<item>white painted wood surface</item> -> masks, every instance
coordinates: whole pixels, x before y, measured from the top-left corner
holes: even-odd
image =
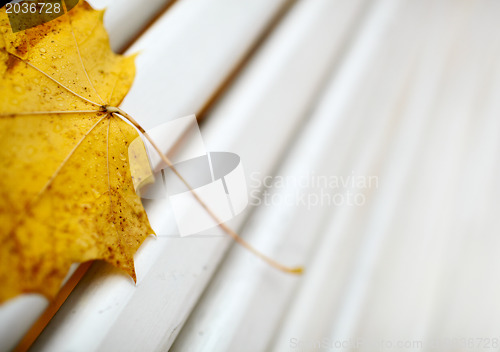
[[[173,0],[121,0],[117,1],[109,0],[89,0],[89,3],[96,9],[107,9],[104,18],[104,22],[109,34],[111,47],[115,52],[120,52],[135,38],[141,33],[158,13],[166,8]]]
[[[464,348],[443,344],[439,351],[467,350],[484,351],[491,349],[480,339],[498,339],[498,281],[493,273],[499,266],[496,251],[499,225],[494,214],[497,208],[494,198],[500,191],[494,177],[498,175],[499,129],[498,109],[499,69],[498,64],[499,40],[488,35],[497,22],[498,4],[490,1],[468,2],[445,1],[398,4],[392,17],[392,28],[418,49],[404,97],[393,101],[400,106],[393,133],[386,141],[388,148],[373,159],[378,165],[380,188],[372,196],[366,210],[349,209],[332,217],[315,254],[311,259],[310,268],[283,319],[270,350],[288,350],[293,338],[306,343],[306,350],[312,350],[311,344],[323,339],[330,343],[348,341],[347,347],[337,350],[354,350],[349,342],[372,339],[387,341],[384,350],[430,351],[433,339],[459,338],[472,339],[474,345]],[[408,50],[392,36],[386,63],[375,63],[371,70],[376,75],[374,81],[383,81],[400,49]],[[374,91],[356,96],[364,102]],[[386,347],[399,342],[406,344],[406,348]],[[377,105],[365,107],[368,114],[378,109]],[[448,18],[445,26],[442,21],[443,15]],[[413,21],[427,24],[423,28]]]
[[[339,207],[327,210],[318,210],[312,215],[306,210],[281,204],[257,209],[244,233],[275,256],[287,258],[309,258],[305,276],[300,280],[278,276],[237,247],[232,249],[175,342],[173,350],[281,351],[356,350],[355,341],[365,342],[363,351],[372,351],[384,340],[383,351],[431,351],[434,340],[446,341],[437,350],[488,351],[499,341],[497,259],[499,223],[495,214],[499,188],[495,179],[499,173],[498,154],[500,150],[498,108],[500,39],[489,36],[498,19],[498,4],[488,1],[469,2],[465,1],[422,2],[380,1],[364,23],[355,44],[334,76],[310,122],[277,174],[297,178],[308,174],[345,175],[353,170],[362,175],[377,175],[380,186],[367,192],[367,203],[362,207]],[[293,195],[296,190],[292,186],[271,190],[276,195]],[[465,339],[456,347],[446,343],[447,338]]]
[[[325,218],[332,212],[333,205],[320,206],[301,203],[301,197],[316,193],[314,187],[298,189],[296,183],[318,176],[336,174],[345,157],[332,162],[332,152],[355,142],[352,138],[361,121],[352,120],[352,111],[345,111],[345,102],[355,97],[355,84],[361,83],[361,71],[357,70],[368,58],[370,44],[365,41],[354,54],[336,61],[326,76],[331,87],[326,88],[327,93],[319,101],[311,100],[315,112],[309,117],[309,111],[303,111],[308,118],[300,127],[297,137],[291,145],[283,165],[268,175],[263,170],[257,174],[261,177],[287,178],[286,187],[277,187],[268,198],[262,197],[262,204],[251,217],[241,234],[270,256],[289,263],[305,263],[320,234]],[[242,248],[235,246],[221,264],[220,268],[175,342],[172,351],[264,351],[269,344],[284,312],[289,308],[288,303],[301,278],[277,271],[259,260]],[[326,1],[322,2],[303,2],[294,9],[299,17],[309,12],[317,25],[323,17],[325,23],[340,23],[344,20],[349,29],[348,38],[352,39],[355,33],[356,25],[365,20],[363,7],[367,2],[345,2]],[[325,30],[310,36],[324,43],[334,30]],[[254,191],[257,183],[253,176],[250,182]],[[344,61],[349,63],[348,69],[343,66]],[[366,134],[374,131],[367,129]]]
[[[171,231],[172,218],[163,214],[163,203],[146,203],[160,237],[148,240],[136,256],[138,285],[106,264],[95,264],[34,345],[34,350],[55,351],[173,350],[184,351],[318,351],[317,343],[345,343],[325,350],[352,350],[355,341],[400,342],[412,345],[381,349],[385,351],[429,351],[432,339],[454,337],[474,340],[471,351],[492,351],[494,339],[500,339],[498,261],[498,210],[500,165],[500,80],[498,22],[500,4],[495,0],[381,1],[306,0],[297,2],[284,16],[207,116],[201,130],[209,151],[233,151],[241,156],[252,192],[266,176],[284,176],[291,180],[323,176],[344,177],[355,175],[377,178],[376,186],[357,190],[367,199],[363,206],[286,204],[284,200],[318,192],[292,184],[269,189],[274,204],[252,207],[230,224],[254,245],[278,260],[292,265],[306,263],[306,274],[299,278],[275,271],[224,237],[188,238],[162,237]],[[122,107],[148,127],[201,109],[286,2],[251,1],[247,2],[182,0],[157,21],[130,49],[140,51],[137,81]],[[439,351],[468,350],[445,345]],[[374,351],[373,344],[363,350]]]

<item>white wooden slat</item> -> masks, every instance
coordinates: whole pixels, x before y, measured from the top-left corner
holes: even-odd
[[[391,13],[389,5],[380,4],[378,9],[363,26],[363,33],[355,48],[347,54],[338,74],[334,76],[318,110],[314,114],[305,132],[294,147],[278,175],[299,180],[309,177],[313,171],[315,176],[349,176],[354,169],[363,176],[370,175],[369,170],[377,151],[384,148],[389,131],[387,127],[398,116],[393,112],[396,98],[405,92],[400,88],[405,84],[411,65],[412,50],[409,42],[401,49],[403,55],[385,51],[375,59],[371,53],[385,40],[388,29],[384,27]],[[225,261],[176,341],[173,350],[234,350],[243,351],[266,350],[299,282],[298,278],[277,273],[258,262],[236,246]],[[339,207],[324,205],[310,210],[303,206],[278,202],[272,206],[264,206],[258,209],[243,233],[274,257],[305,261],[326,217],[349,208],[346,204]],[[392,53],[394,58],[391,72],[384,72],[383,84],[379,79],[382,72],[368,80],[366,76],[367,67],[385,64]],[[298,190],[293,183],[284,188],[279,188],[273,193],[281,199],[294,196]],[[297,323],[314,325],[318,318],[314,314],[314,321],[300,319]],[[287,350],[288,344],[280,344],[269,350]],[[398,37],[397,43],[401,44],[408,39],[403,32]],[[317,268],[306,267],[306,276],[315,274]],[[376,106],[371,113],[370,120],[366,121],[366,110]],[[363,105],[358,104],[359,96],[364,96]],[[303,189],[302,193],[315,192],[310,189]],[[356,155],[361,153],[360,160],[356,162]],[[336,271],[331,266],[323,270]],[[363,148],[359,144],[359,140],[363,140]]]
[[[39,295],[32,294],[28,295],[23,295],[16,298],[3,304],[0,309],[0,350],[5,351],[11,350],[20,340],[48,305],[47,300]]]
[[[440,269],[432,271],[438,274],[434,285],[436,289],[430,300],[425,319],[427,327],[424,337],[428,340],[442,336],[453,336],[467,338],[479,338],[474,341],[475,350],[488,350],[486,343],[479,347],[478,342],[480,338],[498,339],[498,317],[499,307],[497,298],[500,286],[496,275],[489,275],[492,269],[498,267],[497,255],[499,222],[496,211],[497,198],[500,191],[496,181],[499,173],[498,153],[500,149],[500,121],[498,117],[500,106],[497,98],[500,85],[500,67],[497,62],[500,52],[500,43],[497,38],[493,41],[486,36],[496,24],[494,15],[498,9],[498,3],[483,1],[467,11],[473,15],[461,33],[459,46],[464,62],[461,66],[455,64],[456,69],[462,77],[467,73],[476,84],[464,85],[474,92],[474,100],[469,106],[467,125],[467,137],[460,146],[462,157],[454,185],[453,202],[449,207],[453,209],[452,218],[443,221],[443,235],[449,238],[449,242],[445,249],[446,256],[441,261],[435,256],[428,267],[427,272],[433,267]],[[451,219],[462,219],[458,222]]]
[[[380,198],[375,199],[373,214],[367,218],[368,225],[364,235],[367,239],[365,244],[359,248],[358,258],[363,258],[353,265],[352,272],[353,277],[364,275],[360,280],[353,279],[344,294],[343,308],[333,322],[332,331],[323,333],[337,340],[343,340],[357,335],[360,324],[364,324],[368,318],[365,314],[365,309],[371,309],[374,296],[372,283],[376,281],[385,283],[387,279],[377,274],[376,269],[379,265],[384,265],[387,261],[385,252],[389,250],[397,255],[401,262],[405,260],[392,248],[398,239],[408,238],[414,241],[412,248],[416,248],[425,243],[422,237],[429,229],[417,230],[418,224],[427,224],[438,211],[429,204],[439,204],[439,198],[428,199],[434,192],[428,193],[427,188],[416,190],[414,184],[416,175],[420,175],[417,165],[421,157],[421,150],[425,148],[425,142],[434,102],[439,93],[440,82],[443,78],[442,74],[447,64],[447,53],[453,43],[449,39],[460,19],[447,12],[450,17],[447,30],[440,32],[446,39],[434,36],[432,29],[422,33],[419,37],[433,36],[425,41],[426,45],[419,50],[425,54],[432,54],[423,57],[427,66],[420,70],[421,53],[417,58],[418,80],[411,86],[417,86],[420,91],[410,93],[412,97],[408,108],[409,114],[404,114],[401,130],[391,149],[395,150],[394,155],[389,154],[387,158],[388,165],[381,177],[386,179],[387,188],[382,188]],[[410,314],[414,317],[418,312],[408,313],[406,310],[414,306],[406,304],[395,309],[385,307],[384,318],[380,316],[376,330],[373,325],[368,329],[372,335],[377,334],[388,340],[393,337],[390,332],[380,332],[392,322],[392,328],[407,332],[408,326],[391,318],[391,314]],[[413,282],[414,276],[407,274],[408,267],[400,264],[395,267],[393,262],[391,269],[400,273],[399,290],[408,290],[408,285],[404,284],[405,280]],[[410,196],[412,191],[427,199],[423,209],[417,209]],[[416,12],[415,9],[406,8],[400,16],[413,16],[428,21],[423,11]],[[406,209],[417,216],[415,224],[402,216],[402,209]],[[400,301],[399,296],[386,293],[387,297],[391,299],[393,305]],[[432,23],[439,24],[440,18],[435,11],[428,11],[434,14]],[[405,296],[422,293],[422,288],[409,291]],[[405,208],[400,206],[403,202],[409,205]],[[398,225],[400,230],[390,230]],[[392,169],[397,166],[399,173]],[[438,154],[435,150],[430,152]],[[388,291],[394,293],[398,290]],[[424,8],[429,8],[427,3]],[[399,152],[404,150],[406,154]]]
[[[459,5],[455,2],[452,12],[448,6],[442,10],[451,18],[460,18],[460,26],[455,28],[450,49],[446,54],[445,80],[440,89],[440,98],[434,110],[427,114],[432,118],[418,164],[418,178],[414,182],[414,189],[407,199],[413,207],[399,214],[421,234],[417,240],[395,229],[390,231],[391,241],[394,247],[391,251],[405,257],[404,273],[394,270],[394,261],[404,262],[401,258],[385,252],[385,261],[377,271],[384,273],[387,282],[383,285],[373,285],[373,303],[388,316],[383,328],[396,334],[393,321],[400,320],[403,315],[412,315],[417,337],[423,341],[450,336],[472,338],[485,336],[495,337],[498,327],[498,309],[494,292],[498,292],[498,281],[483,277],[480,273],[495,265],[496,254],[487,250],[498,243],[493,233],[498,232],[498,225],[491,211],[496,205],[492,198],[480,202],[481,188],[486,192],[498,189],[491,178],[486,182],[478,182],[469,176],[467,184],[463,179],[470,171],[474,172],[478,165],[474,158],[480,155],[490,162],[482,165],[493,172],[498,148],[492,134],[485,144],[491,146],[467,161],[466,157],[478,142],[480,131],[488,133],[491,127],[496,131],[492,116],[498,115],[498,104],[491,98],[498,83],[498,74],[492,75],[493,70],[498,70],[499,41],[488,39],[487,35],[496,21],[491,3],[481,1],[475,3],[463,2]],[[361,326],[362,331],[371,330],[376,310],[367,307],[365,325]],[[469,259],[467,269],[459,272],[453,262],[461,262],[466,252]],[[467,282],[468,289],[455,291],[452,284],[457,281]],[[462,298],[451,312],[446,307],[458,297]],[[418,313],[413,307],[408,305],[408,301],[418,302]],[[470,185],[475,185],[475,192],[468,192]],[[472,231],[471,226],[486,225]],[[419,288],[410,289],[412,283]],[[394,287],[394,282],[398,282],[399,288]],[[451,319],[444,312],[452,313]],[[389,296],[382,291],[391,291]],[[476,133],[476,141],[471,138]]]
[[[467,170],[486,181],[484,192],[499,191],[493,176],[499,172],[493,161],[498,160],[498,145],[493,137],[498,136],[497,102],[494,109],[484,105],[492,101],[497,88],[488,93],[489,99],[481,98],[490,86],[484,82],[493,73],[489,63],[498,62],[498,43],[485,39],[495,20],[480,26],[488,17],[484,13],[472,21],[475,5],[470,2],[427,2],[424,7],[430,10],[424,12],[407,7],[394,18],[413,18],[429,26],[421,33],[422,53],[417,56],[416,75],[397,130],[380,172],[380,188],[366,214],[350,212],[350,216],[332,218],[331,225],[312,264],[310,277],[306,275],[289,314],[284,318],[285,324],[277,336],[273,351],[289,347],[289,340],[294,337],[310,344],[328,338],[332,341],[353,341],[357,338],[370,337],[379,340],[460,337],[473,338],[498,331],[496,295],[498,283],[482,273],[497,263],[494,249],[487,255],[486,248],[497,248],[490,234],[498,232],[498,223],[493,212],[495,202],[483,203],[471,194],[466,198],[457,182]],[[479,165],[471,154],[468,162],[464,162],[463,153],[470,153],[473,145],[468,132],[472,127],[484,146],[480,150],[487,155]],[[457,231],[470,240],[464,247],[456,243]],[[493,173],[488,178],[473,168],[482,165]],[[478,178],[467,177],[462,186],[477,184]],[[446,288],[453,276],[460,286]],[[489,224],[474,229],[475,236],[471,236],[470,225]],[[443,29],[442,17],[445,13],[449,21]],[[462,270],[457,270],[452,261],[460,262]],[[452,210],[457,207],[464,208],[461,215]],[[483,113],[488,115],[488,123],[483,125]],[[349,243],[361,236],[363,243]],[[494,7],[486,7],[489,14],[495,13]],[[421,351],[420,346],[403,350]],[[485,302],[481,309],[477,309],[477,302]],[[442,311],[455,312],[444,317]],[[451,297],[454,305],[446,306]],[[402,31],[402,21],[396,31]],[[393,48],[402,47],[396,41]],[[384,65],[378,71],[385,72]],[[468,253],[465,258],[458,255]]]
[[[199,277],[206,265],[214,265],[211,257],[219,255],[217,245],[212,252],[204,253],[206,239],[166,239],[161,237],[157,240],[152,239],[143,245],[136,259],[136,267],[139,279],[137,288],[128,279],[107,266],[100,264],[94,266],[35,344],[34,349],[63,350],[71,346],[85,350],[99,348],[119,348],[132,348],[131,341],[146,349],[171,343],[176,334],[169,335],[185,318],[210,275]],[[272,17],[287,2],[275,1],[273,6],[267,1],[234,4],[225,0],[210,2],[181,2],[173,6],[164,18],[160,19],[139,41],[130,51],[142,49],[142,53],[137,62],[138,69],[136,83],[122,107],[145,125],[156,123],[147,120],[166,121],[169,109],[195,111],[200,109],[231,67],[230,62],[237,62]],[[242,134],[241,126],[233,126],[207,140],[223,140],[222,136]],[[144,315],[144,302],[158,304],[160,308],[151,311],[155,318],[163,319],[161,324],[154,324],[151,316]],[[284,133],[281,138],[275,139],[275,147],[270,146],[269,155],[276,154],[290,134]],[[190,61],[188,53],[198,45],[206,49],[192,56],[196,62]],[[174,95],[183,90],[188,98],[176,99],[168,94]],[[183,282],[181,289],[170,282],[181,277]],[[130,320],[145,319],[145,324],[130,324]],[[168,226],[169,222],[163,213],[157,216]],[[211,43],[218,46],[218,52],[208,49]],[[317,74],[313,76],[316,81],[322,76],[319,68]],[[156,104],[148,104],[147,100],[155,97]],[[295,126],[292,120],[288,128],[291,132]],[[139,114],[133,112],[134,106],[141,109]],[[137,325],[143,328],[129,334]],[[179,89],[165,88],[169,83]],[[127,326],[115,327],[115,321]],[[164,64],[171,59],[173,64]],[[164,105],[165,100],[173,103]],[[122,339],[125,334],[130,340]],[[162,234],[161,227],[156,233]]]
[[[371,24],[367,23],[366,29],[358,44],[361,48],[376,47],[365,55],[365,61],[361,67],[353,67],[352,72],[364,71],[363,78],[357,85],[368,87],[364,90],[358,88],[358,93],[347,102],[347,106],[358,106],[359,99],[364,102],[376,93],[377,99],[365,103],[358,110],[358,114],[345,117],[350,119],[371,120],[377,127],[361,126],[359,130],[347,131],[361,150],[359,160],[345,166],[348,171],[350,168],[370,170],[368,174],[379,176],[379,189],[373,190],[373,194],[369,194],[367,204],[363,207],[342,208],[332,217],[316,250],[312,256],[309,267],[288,313],[283,319],[283,325],[275,338],[273,350],[283,349],[292,346],[291,340],[313,343],[322,339],[330,337],[325,329],[343,310],[351,314],[365,301],[358,301],[344,292],[346,285],[352,281],[361,279],[353,271],[354,263],[362,257],[356,252],[366,239],[363,235],[366,227],[366,217],[375,210],[374,197],[383,193],[398,194],[397,183],[388,181],[386,175],[381,174],[380,165],[383,155],[397,152],[411,162],[411,150],[407,148],[393,149],[390,143],[395,131],[410,143],[414,143],[414,151],[418,146],[418,120],[407,128],[413,137],[401,133],[402,127],[392,130],[398,124],[399,116],[405,108],[406,97],[411,83],[409,77],[414,67],[410,65],[419,45],[417,26],[406,16],[402,16],[402,3],[388,1],[378,4]],[[379,87],[378,82],[385,81],[388,74],[402,77],[405,86],[393,86],[389,81]],[[336,332],[342,335],[342,331],[349,330],[349,319],[345,319],[337,327]],[[364,135],[366,129],[377,136],[373,144],[365,142],[371,138]],[[337,151],[340,157],[345,154],[352,155],[348,147]],[[390,172],[403,180],[405,175],[394,170]],[[393,106],[392,111],[380,104],[387,104],[387,98]],[[419,9],[412,8],[408,13],[422,13]],[[387,192],[386,187],[396,188],[393,192]],[[383,70],[385,66],[392,67],[390,71]],[[355,304],[349,304],[349,299],[354,299]],[[388,33],[394,33],[388,41]],[[421,117],[415,108],[415,116]],[[371,243],[370,250],[377,248]],[[363,260],[370,256],[365,253]],[[400,90],[395,95],[394,89]],[[359,56],[354,52],[353,57]]]
[[[426,317],[428,323],[425,337],[429,340],[441,336],[473,337],[495,339],[498,334],[498,312],[500,308],[497,301],[500,284],[494,272],[498,266],[496,249],[498,245],[497,235],[499,226],[495,205],[498,199],[499,191],[495,184],[500,174],[499,169],[498,151],[500,150],[500,121],[498,117],[500,107],[496,98],[500,85],[499,68],[495,67],[494,80],[487,101],[485,119],[477,119],[474,123],[476,131],[470,141],[469,153],[465,153],[463,164],[477,166],[462,170],[460,182],[457,188],[460,192],[462,201],[456,204],[455,215],[463,219],[460,224],[446,224],[452,229],[448,232],[454,233],[453,244],[448,247],[447,262],[440,271],[440,282],[444,283],[432,298],[431,306]]]
[[[352,235],[363,225],[358,219],[359,225],[349,230],[345,227],[347,214],[356,212],[358,218],[367,209],[351,210],[343,208],[332,219],[332,224],[334,223],[338,229],[337,234],[347,232],[342,238],[328,230],[325,234],[325,238],[320,244],[323,249],[314,254],[314,260],[310,263],[309,268],[299,293],[299,297],[305,295],[304,291],[310,295],[314,295],[314,299],[310,303],[308,309],[303,305],[293,305],[291,318],[287,316],[284,320],[285,324],[284,333],[277,336],[275,348],[284,348],[290,345],[291,338],[315,338],[319,327],[328,322],[330,314],[322,312],[329,310],[329,303],[327,297],[333,296],[338,293],[345,281],[344,271],[347,275],[346,263],[350,260],[351,254],[345,249],[359,244],[359,239]],[[367,95],[359,93],[358,97],[365,101]],[[330,281],[325,285],[325,277]],[[291,320],[300,317],[304,320]],[[368,110],[374,104],[368,104]],[[314,316],[314,321],[308,319]],[[375,128],[374,133],[379,133]],[[363,140],[363,134],[359,137]]]
[[[106,0],[89,0],[89,3],[96,9],[107,9],[104,18],[104,22],[109,34],[111,47],[117,52],[121,52],[150,22],[160,11],[166,8],[169,4],[176,0],[143,0],[139,1],[133,0],[122,0],[118,1]]]
[[[121,106],[147,129],[155,127],[166,121],[199,112],[212,97],[232,71],[244,58],[255,42],[280,11],[291,0],[253,1],[236,2],[228,0],[190,0],[177,3],[145,33],[141,37],[127,52],[132,53],[140,52],[136,62],[137,70],[136,78],[130,91]]]
[[[445,62],[441,70],[444,81],[435,95],[439,97],[432,108],[417,118],[428,116],[429,122],[422,138],[417,158],[409,169],[412,176],[407,177],[405,191],[401,196],[407,206],[395,210],[397,220],[386,228],[386,243],[373,266],[374,270],[368,284],[365,298],[370,304],[360,302],[360,317],[352,334],[358,336],[375,335],[388,339],[421,340],[423,330],[432,329],[432,321],[420,319],[437,308],[431,303],[443,284],[442,269],[446,268],[447,250],[454,241],[455,232],[447,229],[450,223],[460,223],[460,219],[453,215],[454,204],[461,204],[460,190],[455,187],[460,174],[460,167],[467,130],[466,120],[470,118],[474,101],[477,97],[475,92],[484,76],[480,73],[483,67],[478,61],[484,62],[485,50],[471,50],[477,58],[467,55],[468,49],[460,50],[466,40],[463,33],[475,33],[463,25],[470,22],[471,7],[459,7],[455,1],[454,13],[448,6],[443,9],[450,18],[450,26],[453,30],[453,37],[444,41],[438,37],[439,44],[449,48],[444,54],[441,62]],[[436,15],[434,24],[440,25],[440,18]],[[460,26],[453,28],[453,21]],[[388,199],[381,202],[391,203]]]
[[[138,35],[140,30],[144,27],[155,13],[168,4],[171,0],[145,0],[140,2],[133,0],[110,1],[108,0],[90,0],[89,2],[94,8],[98,9],[107,8],[104,19],[106,28],[110,34],[110,43],[113,49],[118,51],[133,38]],[[0,350],[8,350],[14,346],[26,332],[33,323],[47,307],[48,303],[46,299],[38,295],[23,295],[0,306]]]

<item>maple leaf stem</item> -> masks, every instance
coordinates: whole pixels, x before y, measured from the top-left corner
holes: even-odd
[[[276,261],[257,250],[242,238],[234,231],[219,219],[215,213],[210,208],[199,196],[185,179],[178,171],[170,160],[161,150],[154,141],[142,127],[129,115],[118,107],[102,106],[102,111],[120,115],[134,125],[144,136],[148,140],[164,162],[169,166],[174,173],[191,192],[191,193],[196,200],[225,233],[229,235],[233,240],[270,265],[286,273],[299,274],[303,273],[303,267],[288,267]]]

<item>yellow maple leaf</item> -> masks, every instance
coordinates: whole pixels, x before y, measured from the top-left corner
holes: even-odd
[[[23,292],[39,292],[50,298],[57,292],[71,264],[96,259],[103,259],[124,270],[135,279],[133,255],[147,236],[153,233],[140,200],[135,191],[129,165],[128,146],[139,135],[132,126],[103,109],[105,105],[118,106],[130,88],[135,73],[134,58],[116,55],[110,49],[107,35],[102,22],[103,12],[94,10],[83,2],[68,13],[50,22],[22,32],[12,33],[4,8],[0,13],[0,270],[0,303]]]

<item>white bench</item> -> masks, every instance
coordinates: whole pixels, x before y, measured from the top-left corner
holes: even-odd
[[[320,176],[373,176],[377,183],[362,191],[366,203],[360,206],[330,204],[311,208],[283,204],[251,206],[230,224],[256,247],[281,262],[307,265],[302,278],[277,272],[225,237],[148,239],[136,255],[137,285],[107,264],[95,262],[32,347],[36,351],[167,351],[277,351],[296,350],[300,342],[310,351],[319,340],[333,343],[362,337],[414,344],[406,350],[421,351],[417,343],[437,337],[499,338],[500,306],[496,303],[500,286],[496,278],[498,235],[497,207],[499,166],[500,118],[498,51],[500,39],[491,36],[500,8],[497,2],[320,0],[178,0],[141,33],[143,26],[167,4],[150,0],[151,7],[145,8],[145,1],[111,2],[106,19],[114,48],[121,48],[135,38],[127,53],[139,51],[136,81],[121,107],[147,128],[192,113],[202,114],[202,134],[209,150],[234,152],[240,155],[249,181],[275,175],[296,178]],[[270,191],[280,200],[310,191],[288,184]],[[157,232],[168,231],[174,219],[160,214],[151,220],[158,226]],[[39,299],[31,301],[31,322],[45,307]],[[0,317],[26,331],[30,321],[10,318]],[[93,0],[100,7],[106,1]],[[29,302],[24,296],[17,304]]]

